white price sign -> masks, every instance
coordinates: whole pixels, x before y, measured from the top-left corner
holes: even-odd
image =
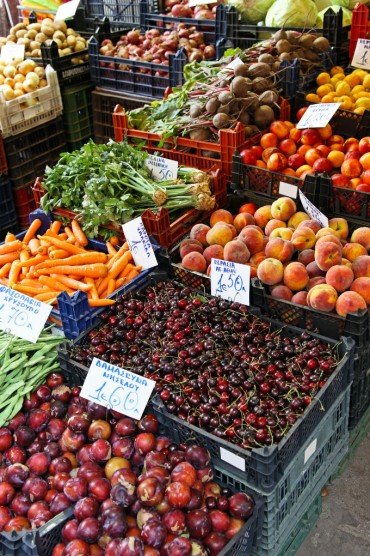
[[[328,219],[322,212],[317,209],[309,199],[299,190],[300,201],[301,201],[304,210],[310,217],[318,222],[323,227],[328,227]]]
[[[21,44],[17,44],[11,43],[13,44],[7,44],[2,46],[1,50],[0,59],[9,64],[15,63],[19,63],[24,60],[25,50],[25,45]]]
[[[285,182],[281,181],[280,180],[279,187],[279,194],[290,197],[294,199],[297,198],[298,187],[292,184],[289,184]]]
[[[55,16],[55,20],[58,21],[62,20],[71,19],[73,18],[76,12],[80,2],[80,0],[71,0],[59,6],[59,7]]]
[[[352,60],[351,65],[358,68],[363,69],[370,69],[370,40],[364,39],[358,39],[356,44],[356,48]]]
[[[178,166],[178,162],[165,158],[158,156],[153,155],[149,155],[145,160],[145,164],[150,171],[152,179],[156,181],[171,179],[177,180]]]
[[[245,472],[246,468],[245,461],[245,459],[240,456],[229,451],[222,447],[220,447],[220,458],[224,461],[241,470]]]
[[[127,241],[136,266],[141,266],[144,271],[145,270],[157,266],[158,263],[147,233],[142,221],[141,216],[125,224],[122,225],[123,232]]]
[[[4,286],[0,286],[0,329],[17,336],[32,343],[36,343],[48,317],[52,309],[51,305],[39,301],[22,293]]]
[[[217,297],[221,297],[227,300],[234,301],[245,305],[249,305],[250,281],[250,266],[218,259],[212,259],[211,264],[211,295]]]
[[[189,7],[192,7],[210,4],[215,4],[217,3],[216,0],[189,0],[189,4],[188,2]]]
[[[298,123],[296,127],[298,129],[313,128],[322,128],[326,126],[340,106],[340,103],[322,103],[320,104],[313,104],[309,106]]]
[[[140,419],[145,409],[155,385],[155,381],[145,378],[130,371],[122,369],[95,357],[92,362],[82,388],[80,396],[84,398],[135,419]]]
[[[236,57],[233,61],[229,63],[226,67],[230,69],[234,70],[238,67],[240,66],[244,66],[244,62],[238,57]]]

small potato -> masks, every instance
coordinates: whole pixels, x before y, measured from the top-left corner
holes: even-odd
[[[60,52],[62,53],[60,55],[62,56],[67,55],[72,53],[72,50],[69,48],[64,48],[66,49],[62,49]]]
[[[21,44],[25,45],[25,49],[27,50],[29,48],[30,44],[30,40],[26,38],[21,38],[17,40],[17,44],[23,45]]]
[[[47,80],[45,79],[41,79],[39,83],[39,88],[41,88],[47,86]]]
[[[43,33],[48,37],[52,37],[54,33],[54,29],[51,27],[46,26],[42,26],[41,29],[41,33]]]
[[[74,29],[68,28],[67,29],[65,33],[68,37],[69,36],[71,35],[77,37],[77,35],[78,35]]]
[[[15,83],[14,79],[10,77],[6,77],[4,83],[4,84],[10,86],[8,87],[14,88],[15,84]]]
[[[27,30],[25,29],[21,29],[17,31],[16,30],[15,36],[18,38],[22,38],[27,34]]]
[[[66,39],[66,43],[68,46],[73,48],[75,46],[76,42],[76,37],[73,35],[68,35]]]
[[[16,33],[17,31],[27,29],[27,24],[23,22],[21,22],[12,27],[11,30],[12,33]]]
[[[54,41],[57,45],[58,49],[62,49],[63,48],[63,44],[61,40],[57,38],[53,38]]]
[[[31,56],[35,58],[40,58],[41,56],[41,50],[38,48],[39,49],[35,49],[31,52]]]
[[[85,43],[81,42],[82,41],[77,41],[74,47],[74,51],[76,52],[81,51],[86,49],[86,47]]]
[[[30,48],[31,52],[36,49],[40,49],[41,43],[40,43],[37,41],[31,41],[30,44]]]
[[[46,41],[48,37],[42,32],[41,32],[36,35],[35,40],[40,44],[42,44],[42,42]]]
[[[58,30],[54,32],[53,37],[54,41],[55,39],[59,39],[62,43],[64,41],[66,37],[64,33]]]
[[[28,25],[28,30],[37,30],[35,31],[40,32],[41,28],[41,23],[33,23]]]
[[[0,85],[3,85],[5,80],[4,75],[3,77],[2,73],[0,73]]]
[[[31,39],[29,40],[33,40],[36,36],[37,34],[37,31],[35,30],[30,30],[26,33],[25,37]]]
[[[54,24],[54,23],[53,19],[49,18],[45,18],[44,20],[43,18],[42,24],[53,26]]]
[[[14,34],[10,34],[6,37],[6,41],[7,43],[10,42],[16,43],[17,38],[16,37]]]
[[[55,29],[63,32],[64,34],[67,30],[67,26],[65,22],[66,21],[60,20],[55,20],[54,23],[54,27]]]

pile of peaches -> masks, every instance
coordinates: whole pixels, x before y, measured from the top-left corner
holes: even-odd
[[[304,212],[297,211],[295,201],[288,197],[280,197],[271,204],[258,208],[253,202],[243,205],[236,216],[223,208],[212,212],[209,225],[200,223],[193,226],[189,238],[183,240],[179,247],[182,266],[187,269],[210,275],[212,257],[251,266],[251,277],[258,277],[268,288],[272,297],[311,307],[324,312],[334,312],[344,317],[350,312],[367,309],[370,304],[370,227],[359,227],[350,234],[347,221],[342,218],[329,219],[327,227],[323,227]]]
[[[322,128],[313,128],[298,130],[293,122],[277,120],[271,123],[269,131],[262,135],[258,144],[242,150],[240,154],[244,163],[284,174],[304,179],[306,175],[326,172],[331,175],[333,186],[355,189],[361,191],[370,192],[370,137],[365,137],[360,140],[352,137],[346,139],[340,135],[334,134],[332,128],[329,124]],[[301,118],[307,108],[301,108],[297,114],[297,121]]]

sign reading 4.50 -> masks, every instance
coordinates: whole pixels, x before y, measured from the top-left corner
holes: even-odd
[[[249,306],[250,276],[250,267],[242,264],[216,259],[212,259],[211,268],[211,294],[231,301],[235,301]]]

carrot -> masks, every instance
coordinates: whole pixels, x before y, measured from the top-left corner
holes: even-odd
[[[127,280],[126,281],[126,277],[122,277],[124,278],[118,278],[116,281],[116,288],[117,290],[125,284]]]
[[[108,282],[107,291],[106,297],[108,297],[115,291],[116,287],[116,280],[112,278],[110,278]]]
[[[124,253],[128,250],[126,247],[122,246],[110,260],[108,261],[107,266],[109,270],[113,265],[122,255]]]
[[[70,288],[66,286],[60,282],[56,279],[48,276],[41,276],[40,275],[39,280],[41,284],[48,287],[51,291],[55,290],[62,291],[66,291],[69,293],[74,293],[75,289]]]
[[[47,292],[38,294],[34,296],[34,298],[40,301],[46,302],[53,303],[57,301],[57,297],[60,293],[59,291],[56,291],[52,292]]]
[[[24,248],[20,253],[20,262],[22,263],[30,259],[30,252],[28,248]],[[25,275],[26,273],[26,269],[25,267],[21,267],[21,273]]]
[[[5,243],[7,243],[17,240],[17,239],[16,235],[10,232],[7,232],[5,239]]]
[[[109,272],[109,277],[112,278],[116,278],[122,271],[132,259],[132,255],[131,251],[125,251],[122,256],[114,263]]]
[[[115,300],[109,299],[88,299],[89,306],[92,307],[97,307],[113,305],[115,302]]]
[[[91,290],[90,288],[89,294],[91,294],[91,298],[94,299],[98,299],[99,297],[98,293],[97,292],[95,281],[94,279],[89,277],[85,277],[84,279],[84,283],[90,285],[91,285]]]
[[[34,296],[41,293],[44,293],[45,291],[44,289],[35,287],[36,286],[31,286],[20,284],[14,284],[13,287],[14,290],[24,293],[31,296]]]
[[[88,240],[79,223],[77,220],[72,220],[71,225],[72,231],[77,240],[80,245],[84,246],[84,247],[88,245]]]
[[[10,270],[12,264],[13,263],[9,262],[5,264],[4,265],[0,270],[0,278],[7,276]]]
[[[34,272],[35,276],[40,276],[43,274],[70,274],[74,273],[80,276],[96,278],[103,277],[107,276],[108,270],[106,266],[102,263],[91,263],[93,264],[78,265],[72,266],[74,265],[63,264],[62,265],[49,268],[40,268]]]
[[[0,253],[1,255],[21,250],[22,248],[22,243],[21,241],[16,239],[15,241],[4,243],[0,246]]]
[[[67,241],[66,240],[68,239],[68,235],[64,233],[61,233],[57,235],[58,239],[63,240]]]
[[[63,275],[51,274],[50,276],[54,279],[68,287],[75,290],[81,290],[87,292],[91,290],[92,289],[92,285],[91,284],[87,284],[81,281],[79,281]]]
[[[0,278],[0,284],[7,286],[8,284],[8,279],[6,278]]]
[[[52,231],[58,234],[61,228],[62,225],[63,224],[59,221],[56,220],[52,222],[50,228]]]
[[[34,237],[38,229],[41,227],[42,223],[41,219],[36,218],[30,225],[23,239],[23,241],[26,245]]]
[[[50,252],[49,250],[49,256],[51,260],[60,259],[64,259],[68,257],[69,257],[70,253],[65,250],[56,248],[54,246],[54,250]]]
[[[82,254],[86,252],[85,250],[70,243],[64,240],[60,240],[59,238],[51,236],[47,235],[49,236],[39,236],[39,239],[47,238],[52,244],[73,254]]]
[[[21,267],[28,268],[29,268],[46,260],[46,257],[42,255],[38,254],[34,256],[23,262],[21,262]]]
[[[72,241],[76,241],[76,237],[75,237],[73,232],[71,228],[67,226],[65,226],[64,231],[67,235],[69,240],[71,238],[74,240]]]
[[[39,279],[35,280],[37,279],[23,278],[19,283],[19,285],[22,285],[34,287],[40,289],[38,290],[43,290],[44,288],[44,287],[39,281]]]
[[[139,271],[136,270],[136,268],[133,268],[126,277],[126,283],[130,282],[132,280],[138,276],[139,275]]]
[[[109,241],[110,241],[111,245],[116,246],[119,244],[119,238],[116,236],[112,236]]]
[[[19,258],[19,252],[14,252],[15,251],[1,255],[0,256],[0,266],[10,262],[11,263]]]
[[[31,254],[34,256],[38,253],[38,249],[40,248],[41,244],[40,245],[40,240],[36,238],[33,238],[29,240],[28,245],[30,249]]]
[[[48,250],[47,246],[43,245],[40,245],[40,246],[37,251],[37,253],[44,255],[47,255],[48,254]]]
[[[37,266],[36,270],[43,268],[48,268],[60,265],[60,264],[73,265],[81,265],[97,263],[106,263],[107,254],[94,251],[88,251],[82,254],[73,255],[63,259],[62,264],[60,259],[52,260],[48,260],[44,262]]]
[[[126,267],[123,269],[119,275],[119,278],[123,278],[127,276],[127,275],[134,267],[135,266],[131,263],[128,263]]]
[[[107,240],[106,245],[108,253],[109,254],[114,255],[118,252],[117,251],[113,245],[108,241]]]
[[[21,270],[20,261],[15,259],[12,263],[8,279],[8,287],[12,289],[13,285],[17,283]]]

